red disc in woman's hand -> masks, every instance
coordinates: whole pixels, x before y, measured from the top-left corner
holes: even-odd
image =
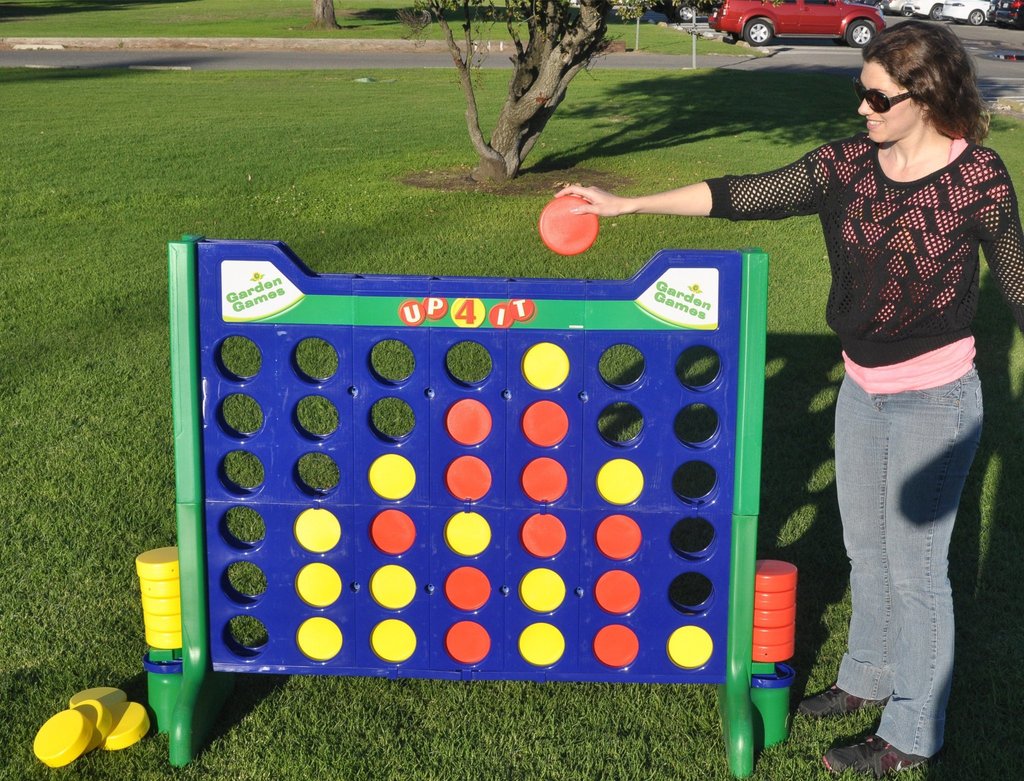
[[[598,217],[593,214],[575,214],[570,211],[587,201],[577,196],[567,195],[552,199],[543,209],[539,221],[539,233],[545,245],[554,252],[566,256],[579,254],[589,249],[597,238],[599,227]]]

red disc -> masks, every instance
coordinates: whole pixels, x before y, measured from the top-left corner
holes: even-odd
[[[565,437],[568,431],[569,423],[568,417],[564,409],[557,403],[547,400],[541,400],[532,404],[524,411],[521,422],[523,434],[531,443],[540,447],[552,447],[560,443]]]
[[[467,446],[473,446],[479,444],[490,434],[492,427],[492,418],[487,406],[475,399],[465,398],[456,402],[449,407],[445,420],[445,426],[449,436],[458,443]]]
[[[792,658],[795,652],[795,640],[790,642],[778,645],[761,645],[755,644],[753,647],[752,660],[756,662],[783,662]]]
[[[636,554],[642,541],[642,533],[638,524],[631,518],[625,515],[617,514],[606,517],[598,526],[596,532],[596,543],[599,549],[606,557],[616,560],[625,560]]]
[[[565,494],[568,483],[568,478],[564,467],[557,461],[550,458],[542,457],[530,461],[523,470],[521,477],[521,486],[525,494],[532,500],[539,503],[549,503],[557,501]]]
[[[797,568],[792,563],[774,560],[757,560],[755,574],[755,592],[777,592],[794,590],[797,586]]]
[[[791,591],[775,592],[769,592],[755,591],[754,596],[754,606],[755,610],[785,610],[795,605],[796,597],[796,590]]]
[[[550,558],[560,553],[566,542],[567,537],[565,528],[561,521],[554,515],[543,513],[537,513],[530,516],[523,524],[520,531],[520,541],[525,551],[538,558]]]
[[[416,527],[412,520],[405,512],[395,509],[387,509],[375,516],[370,525],[370,534],[373,544],[384,553],[392,555],[399,555],[405,553],[412,545],[416,537]]]
[[[469,612],[478,610],[489,600],[491,589],[490,583],[485,573],[475,567],[463,566],[451,571],[445,580],[444,591],[449,602],[458,609]]]
[[[788,608],[784,608],[773,610],[759,609],[754,611],[754,622],[754,627],[772,628],[790,625],[795,623],[796,615],[796,604],[791,604]]]
[[[445,484],[451,494],[458,500],[471,501],[478,501],[489,491],[492,483],[491,473],[486,463],[475,456],[460,456],[450,463],[445,473]]]
[[[476,622],[468,621],[461,621],[450,627],[445,636],[445,647],[449,655],[456,661],[463,664],[471,665],[478,664],[488,655],[491,645],[490,637],[485,628]]]
[[[539,221],[539,231],[543,242],[551,250],[562,255],[577,255],[590,248],[596,239],[599,231],[599,220],[595,214],[574,214],[570,211],[586,201],[576,196],[564,196],[552,199],[543,209]]]
[[[792,644],[795,636],[795,623],[780,627],[753,627],[753,642],[755,646],[779,646],[788,644]]]
[[[637,657],[639,650],[639,642],[635,633],[626,626],[615,624],[603,627],[596,633],[593,643],[593,651],[596,658],[604,664],[613,668],[622,668],[631,664]]]
[[[640,585],[634,576],[624,570],[612,570],[603,574],[595,584],[594,595],[599,606],[606,611],[618,615],[623,615],[634,609],[640,600]]]

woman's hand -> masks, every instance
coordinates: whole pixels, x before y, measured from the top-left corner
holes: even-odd
[[[613,217],[634,212],[632,199],[621,197],[595,187],[586,187],[579,185],[571,185],[556,193],[556,197],[571,195],[578,196],[587,202],[570,211],[580,214],[594,214],[601,217]]]

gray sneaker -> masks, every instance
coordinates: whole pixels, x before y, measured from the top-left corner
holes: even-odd
[[[830,689],[803,700],[799,705],[797,713],[815,718],[823,718],[844,715],[865,709],[884,707],[889,698],[877,700],[864,699],[848,693],[834,685]]]

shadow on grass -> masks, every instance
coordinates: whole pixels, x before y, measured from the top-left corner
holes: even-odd
[[[15,3],[0,3],[0,25],[5,21],[26,21],[51,16],[85,12],[114,11],[150,5],[178,4],[182,2],[195,2],[195,0],[55,0],[51,2]]]

